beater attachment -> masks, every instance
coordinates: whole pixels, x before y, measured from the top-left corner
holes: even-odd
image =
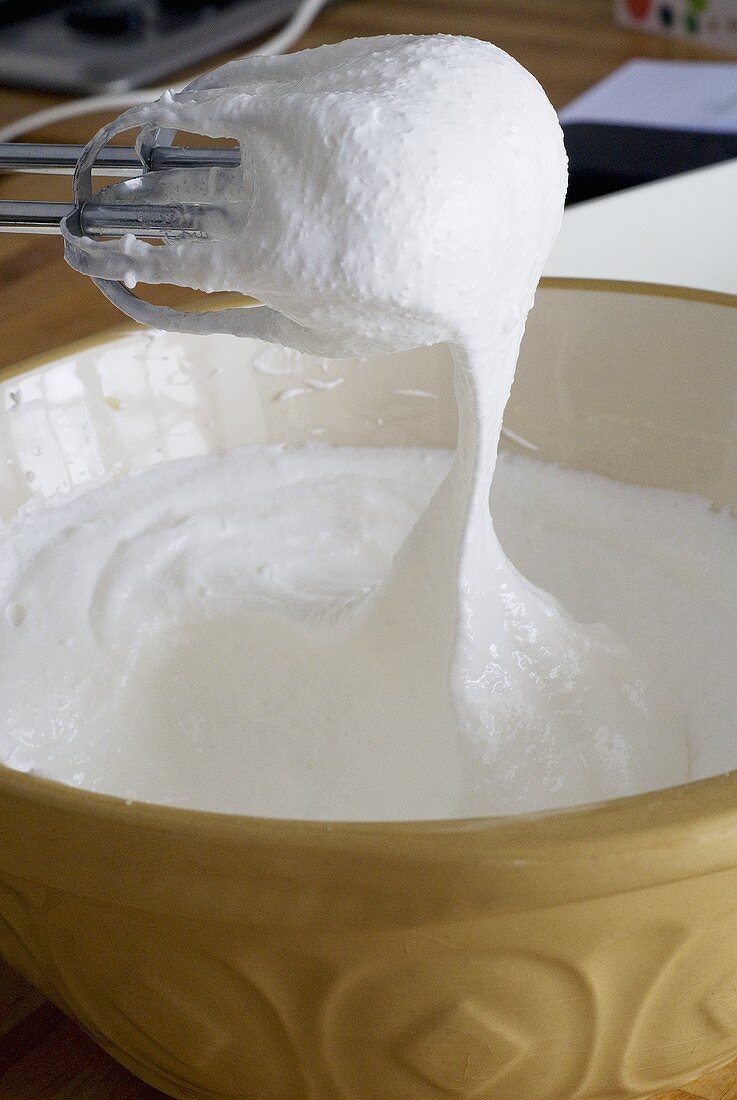
[[[240,149],[231,147],[181,147],[170,145],[174,132],[145,129],[134,148],[106,144],[111,127],[106,127],[86,146],[66,144],[0,143],[0,171],[21,173],[70,174],[74,177],[74,202],[0,200],[0,233],[64,234],[67,248],[73,247],[73,239],[98,239],[132,237],[165,243],[180,240],[213,240],[229,235],[227,207],[211,201],[206,187],[201,185],[202,201],[170,202],[171,192],[176,193],[177,172],[187,170],[187,182],[212,180],[212,171],[221,173],[221,181],[232,181],[224,189],[237,188],[242,177]],[[243,308],[190,314],[140,300],[123,281],[93,278],[104,295],[129,316],[150,326],[192,332],[232,331],[241,327],[250,334],[259,310],[249,309],[251,323],[245,327],[242,322]],[[123,177],[125,182],[95,192],[92,183],[93,173],[107,177]],[[147,201],[136,201],[143,190]]]

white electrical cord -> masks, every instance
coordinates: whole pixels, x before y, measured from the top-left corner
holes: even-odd
[[[176,84],[121,94],[101,94],[73,100],[45,110],[38,111],[14,121],[0,129],[0,143],[12,142],[30,131],[87,114],[105,111],[117,111],[147,101],[156,99],[166,90],[181,91],[186,85],[185,81]],[[282,29],[254,50],[247,51],[243,56],[257,55],[270,55],[284,53],[294,45],[308,29],[328,0],[302,0],[292,16]]]

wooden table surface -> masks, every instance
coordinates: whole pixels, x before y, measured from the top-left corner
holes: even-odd
[[[330,7],[320,16],[299,45],[310,46],[355,36],[385,33],[461,33],[491,40],[512,54],[538,78],[557,108],[630,58],[637,56],[695,58],[720,56],[693,44],[672,42],[619,28],[613,23],[611,0],[355,0]],[[0,1100],[152,1100],[163,1095],[135,1079],[104,1053],[85,1034],[0,962]],[[0,237],[0,366],[118,323],[120,316],[89,281],[64,266],[58,237]],[[688,1088],[669,1094],[667,1100],[737,1100],[737,1063],[703,1077]],[[0,197],[65,199],[69,193],[69,181],[56,177],[0,177]],[[0,125],[57,101],[51,96],[0,89]],[[84,117],[26,136],[39,140],[83,142],[111,115]]]

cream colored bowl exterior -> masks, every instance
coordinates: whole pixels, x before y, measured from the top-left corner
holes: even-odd
[[[506,819],[377,825],[280,822],[132,804],[0,769],[0,952],[136,1074],[175,1097],[262,1100],[568,1100],[623,1100],[684,1083],[706,1067],[737,1054],[737,774],[580,810]],[[456,422],[445,350],[341,365],[342,386],[280,401],[279,393],[321,373],[320,362],[302,361],[296,376],[274,377],[269,350],[222,338],[203,339],[134,332],[21,368],[0,384],[0,509],[6,518],[30,497],[77,489],[160,461],[268,439],[452,445]],[[737,300],[658,288],[557,282],[539,291],[507,417],[508,428],[537,445],[541,456],[635,481],[702,492],[719,504],[737,504]],[[437,397],[402,396],[406,389],[429,391]]]

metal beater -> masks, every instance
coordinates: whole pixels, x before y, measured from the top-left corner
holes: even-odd
[[[144,130],[136,147],[119,147],[105,144],[108,128],[104,128],[87,146],[66,144],[0,143],[0,171],[9,172],[74,175],[73,202],[0,200],[0,233],[61,234],[63,224],[67,232],[79,237],[115,238],[130,234],[138,238],[171,241],[179,239],[205,240],[221,235],[224,210],[213,203],[136,203],[134,186],[129,193],[132,201],[114,202],[96,201],[92,183],[92,174],[131,179],[150,173],[175,169],[240,169],[240,149],[229,147],[177,147],[170,144],[174,132],[155,129]],[[222,328],[215,321],[150,304],[137,297],[122,281],[94,278],[99,290],[125,313],[146,324],[175,327],[189,331],[213,331]],[[226,309],[221,316],[223,329],[236,311]]]
[[[177,168],[236,168],[240,166],[240,150],[233,148],[194,148],[157,145],[144,154],[131,147],[106,146],[88,164],[85,154],[88,147],[68,144],[0,143],[0,170],[28,173],[75,175],[75,203],[34,201],[0,200],[0,233],[59,233],[62,219],[78,218],[81,232],[88,236],[118,237],[129,233],[142,238],[207,238],[207,207],[200,204],[161,205],[96,203],[91,196],[84,197],[79,189],[89,170],[110,177],[130,178],[146,172]]]

